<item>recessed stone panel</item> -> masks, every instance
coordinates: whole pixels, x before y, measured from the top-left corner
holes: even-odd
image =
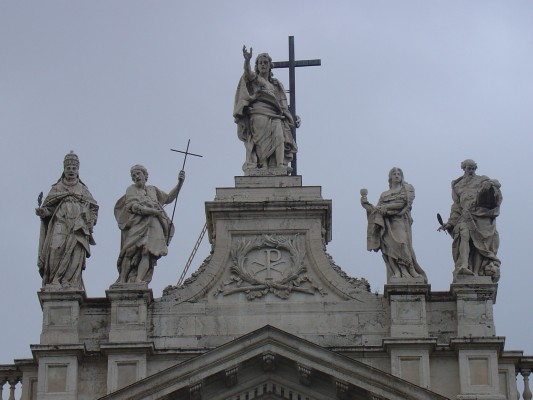
[[[489,376],[489,362],[488,358],[469,358],[470,378],[470,385],[490,385]]]
[[[140,322],[140,311],[138,305],[119,305],[117,308],[117,323],[122,324],[135,324]]]
[[[48,326],[71,326],[74,322],[72,315],[73,313],[72,307],[68,306],[67,307],[63,306],[50,306],[48,312]]]
[[[137,362],[126,362],[122,363],[117,363],[117,389],[119,389],[129,385],[133,383],[137,380]]]
[[[46,391],[48,393],[59,393],[66,392],[67,373],[68,365],[48,365],[46,373],[47,382]]]
[[[421,385],[420,376],[420,369],[421,357],[401,357],[399,361],[400,361],[401,378],[417,385]]]

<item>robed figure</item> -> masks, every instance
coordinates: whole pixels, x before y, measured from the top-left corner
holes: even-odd
[[[147,169],[141,165],[134,165],[131,169],[131,177],[134,183],[127,188],[125,195],[118,200],[114,210],[116,219],[121,232],[121,247],[117,263],[119,274],[116,284],[140,283],[146,285],[151,282],[155,266],[160,258],[168,254],[168,245],[174,233],[174,227],[170,219],[162,207],[175,200],[185,179],[184,171],[180,171],[178,183],[168,194],[155,186],[147,185],[148,173]]]
[[[86,265],[86,258],[90,257],[90,245],[95,245],[92,233],[97,220],[98,210],[98,205],[87,187],[79,178],[79,157],[72,152],[64,157],[64,172],[58,181],[52,187],[41,206],[36,209],[36,213],[41,219],[41,230],[39,243],[38,262],[39,272],[42,278],[43,288],[53,288],[84,289],[82,278],[82,272]]]
[[[367,212],[368,223],[367,234],[367,250],[372,251],[381,251],[384,260],[387,267],[387,275],[389,279],[393,278],[410,279],[416,278],[427,282],[427,278],[425,273],[418,263],[413,247],[411,226],[413,222],[411,215],[411,210],[415,195],[414,186],[404,181],[403,170],[395,167],[389,171],[389,189],[381,194],[377,205],[375,206],[368,202],[366,189],[361,189],[361,204]]]
[[[453,237],[452,252],[455,265],[454,275],[490,276],[495,283],[500,279],[500,261],[497,255],[499,244],[499,236],[496,226],[496,220],[499,215],[502,201],[501,185],[498,180],[476,174],[477,166],[475,160],[467,159],[461,163],[464,175],[452,181],[452,205],[448,221],[438,229],[446,231]]]
[[[244,73],[240,80],[236,91],[233,116],[238,126],[238,138],[244,142],[246,150],[246,159],[242,169],[246,175],[288,175],[292,170],[289,165],[297,148],[291,132],[291,126],[299,126],[299,117],[294,120],[289,110],[284,88],[280,81],[274,78],[272,72],[272,60],[267,53],[259,54],[256,59],[254,72],[250,67],[250,60],[252,56],[252,48],[249,53],[243,46],[244,66]]]

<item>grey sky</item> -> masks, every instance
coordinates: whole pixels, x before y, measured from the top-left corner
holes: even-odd
[[[434,291],[448,291],[452,278],[451,239],[437,230],[436,212],[447,218],[451,202],[450,181],[461,175],[460,162],[469,157],[477,160],[479,173],[501,180],[504,200],[498,223],[502,272],[495,311],[497,334],[507,337],[506,349],[522,349],[533,355],[533,312],[531,306],[533,222],[533,185],[528,184],[533,145],[533,3],[529,1],[278,1],[262,2],[224,1],[14,1],[0,1],[0,130],[2,137],[0,162],[5,184],[0,198],[2,271],[0,297],[2,308],[0,364],[31,356],[28,344],[40,342],[41,312],[36,293],[41,286],[36,264],[39,222],[33,211],[39,191],[47,192],[61,174],[63,156],[73,148],[81,158],[80,175],[101,206],[95,233],[97,243],[83,276],[89,297],[102,297],[117,277],[116,265],[120,236],[113,214],[114,204],[130,183],[129,168],[138,162],[149,168],[149,182],[167,191],[176,183],[183,157],[168,149],[185,147],[190,137],[192,152],[203,154],[203,159],[188,158],[187,176],[176,211],[177,231],[167,257],[159,261],[151,286],[158,298],[166,285],[175,284],[205,221],[204,202],[213,200],[216,187],[233,186],[233,176],[241,175],[245,149],[237,137],[232,115],[234,92],[243,67],[242,46],[253,47],[254,55],[268,51],[275,61],[288,59],[287,36],[295,35],[297,59],[322,58],[322,66],[297,69],[298,113],[303,121],[298,133],[298,171],[305,185],[322,186],[323,197],[333,199],[333,240],[327,248],[337,264],[352,276],[368,278],[374,291],[384,292],[385,268],[381,255],[366,252],[366,216],[359,204],[359,188],[367,187],[371,203],[387,188],[387,173],[392,166],[402,167],[407,181],[416,187],[413,234],[416,254]],[[207,243],[202,244],[190,272],[194,271],[209,252]],[[276,69],[275,74],[288,87],[288,72]]]

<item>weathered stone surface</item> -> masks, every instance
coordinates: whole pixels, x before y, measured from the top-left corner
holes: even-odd
[[[86,264],[86,258],[90,256],[90,246],[95,244],[92,233],[97,220],[98,206],[89,190],[79,178],[79,159],[75,153],[71,152],[64,157],[64,171],[58,182],[53,185],[41,206],[42,192],[38,198],[39,207],[34,211],[41,219],[41,230],[39,242],[38,267],[42,280],[43,289],[55,291],[60,289],[75,290],[83,290],[82,272]]]
[[[41,345],[31,346],[35,361],[30,361],[23,379],[36,382],[35,389],[43,399],[90,399],[99,396],[105,399],[138,398],[169,399],[208,398],[212,400],[267,396],[319,399],[357,398],[384,399],[516,399],[513,362],[503,351],[503,339],[495,336],[492,312],[498,286],[487,276],[458,276],[448,292],[433,292],[424,279],[409,277],[389,278],[382,294],[372,293],[366,279],[349,277],[325,250],[332,237],[331,216],[333,202],[322,198],[320,187],[303,187],[300,177],[278,176],[236,176],[235,187],[217,189],[215,200],[206,203],[207,228],[212,251],[183,285],[166,287],[162,297],[154,299],[143,281],[113,284],[102,299],[87,299],[83,291],[47,290],[40,292],[44,321]],[[45,392],[49,386],[58,392]]]
[[[294,120],[289,110],[284,88],[280,81],[274,78],[272,72],[272,60],[267,53],[258,54],[253,72],[250,66],[250,60],[252,56],[252,50],[248,51],[243,46],[244,66],[244,73],[239,82],[236,92],[233,116],[238,126],[238,138],[245,143],[246,156],[243,168],[245,175],[257,176],[288,175],[292,170],[289,164],[297,150],[296,144],[292,136],[291,127],[300,125],[300,121],[298,117]]]
[[[134,183],[126,189],[126,194],[118,200],[115,206],[115,214],[121,233],[121,248],[117,263],[119,274],[116,284],[134,284],[147,286],[151,281],[157,260],[168,253],[168,245],[174,229],[172,222],[164,210],[162,206],[172,203],[177,197],[185,179],[185,171],[180,171],[178,183],[168,194],[154,186],[146,185],[148,174],[146,168],[141,165],[134,165],[131,169],[131,177]]]
[[[464,175],[451,182],[453,203],[448,221],[438,229],[448,231],[453,239],[452,252],[455,264],[454,275],[455,281],[460,276],[490,276],[495,283],[499,280],[501,263],[497,256],[499,245],[499,236],[496,226],[496,219],[499,215],[502,196],[500,189],[501,185],[497,180],[482,176],[476,175],[477,165],[473,160],[467,159],[461,163],[461,167],[464,171]]]
[[[418,263],[413,248],[411,227],[412,223],[411,210],[415,195],[413,186],[404,181],[403,170],[395,167],[389,171],[389,190],[382,193],[376,206],[372,205],[367,198],[367,189],[361,189],[361,204],[366,211],[368,220],[367,237],[367,251],[381,251],[387,268],[387,279],[389,283],[407,281],[427,283],[427,278],[425,273]]]

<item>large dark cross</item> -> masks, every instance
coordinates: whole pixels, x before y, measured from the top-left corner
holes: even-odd
[[[289,61],[273,62],[273,68],[289,68],[289,78],[290,110],[294,120],[296,117],[296,104],[295,71],[296,67],[321,66],[321,59],[307,60],[295,60],[294,43],[294,36],[289,36]],[[297,175],[297,158],[295,153],[291,164],[292,168],[292,174],[293,176]],[[292,127],[292,132],[293,138],[296,144],[296,127]]]

